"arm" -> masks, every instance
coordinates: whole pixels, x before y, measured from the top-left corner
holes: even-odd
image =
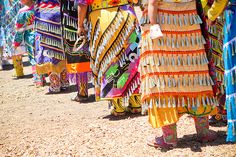
[[[157,0],[148,0],[148,16],[150,20],[150,23],[153,24],[157,24],[157,20],[156,22],[157,18],[157,4],[158,4]]]
[[[212,21],[215,21],[216,19],[223,11],[228,2],[228,0],[215,0],[213,4],[209,10],[208,10],[207,14],[208,18]]]
[[[85,19],[87,11],[87,4],[83,4],[79,3],[78,6],[78,34],[84,33],[85,29],[84,31],[84,27],[83,23]]]

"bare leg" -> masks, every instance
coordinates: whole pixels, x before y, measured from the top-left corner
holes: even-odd
[[[155,0],[149,0],[148,9],[148,16],[150,19],[150,23],[153,24],[157,24],[157,1]]]

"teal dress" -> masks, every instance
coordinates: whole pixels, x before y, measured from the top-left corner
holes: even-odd
[[[4,40],[5,42],[5,37],[3,28],[0,26],[0,47],[3,47],[5,43]]]
[[[34,5],[33,5],[29,8],[30,7],[25,7],[19,10],[19,12],[17,16],[16,25],[16,33],[14,39],[14,45],[16,48],[14,56],[15,55],[16,55],[27,52],[28,54],[29,60],[32,66],[34,66],[36,65],[35,56],[34,58],[35,54],[34,51],[35,51],[34,47],[35,41],[35,32],[33,28],[34,22]]]
[[[13,46],[13,39],[15,35],[16,32],[15,29],[16,16],[18,12],[21,7],[20,1],[18,0],[0,0],[0,28],[1,26],[4,32],[4,40],[1,41],[5,41],[4,44],[4,52],[5,52],[4,56],[6,56],[11,57],[15,52]]]
[[[225,79],[226,95],[226,104],[227,114],[228,126],[227,141],[230,142],[236,142],[236,28],[236,0],[230,0],[230,4],[227,7],[225,11],[225,16],[224,35],[223,56],[225,69],[225,73],[224,75]]]
[[[35,40],[34,21],[34,17],[35,19],[34,13],[35,13],[34,9],[34,5],[30,6],[32,7],[24,7],[18,11],[15,27],[16,32],[14,38],[14,43],[15,50],[13,55],[18,55],[26,52],[28,53],[29,61],[30,62],[32,66],[32,71],[35,85],[43,85],[44,79],[43,75],[39,75],[36,73],[36,69],[35,50]]]
[[[5,42],[4,43],[5,39],[5,35],[3,27],[3,19],[4,21],[3,17],[6,13],[6,5],[4,0],[1,0],[0,3],[0,47],[3,47]]]

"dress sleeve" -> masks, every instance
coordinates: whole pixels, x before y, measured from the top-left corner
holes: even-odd
[[[21,46],[19,45],[22,43],[24,34],[24,30],[23,28],[25,24],[26,21],[25,20],[24,12],[19,12],[17,16],[16,25],[15,24],[16,32],[16,33],[14,37],[14,43],[13,43],[15,47]]]
[[[208,10],[207,14],[208,18],[212,21],[216,21],[215,20],[223,11],[228,2],[228,0],[215,0],[213,4],[209,10]]]

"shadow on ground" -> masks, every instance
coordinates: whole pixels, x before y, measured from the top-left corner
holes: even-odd
[[[109,119],[111,121],[115,121],[127,119],[139,117],[144,116],[144,115],[139,114],[141,113],[134,113],[126,112],[125,115],[121,116],[116,116],[109,114],[111,115],[107,115],[101,118],[104,119]]]
[[[14,68],[12,64],[8,64],[10,65],[3,65],[3,71],[9,71],[13,69]]]
[[[8,71],[12,70],[13,68],[14,70],[13,64],[9,64],[7,65],[3,65],[3,70]],[[31,66],[30,62],[26,61],[24,62],[23,63],[23,67]]]
[[[46,95],[52,95],[56,94],[57,95],[64,94],[68,94],[74,92],[78,91],[77,90],[77,89],[76,85],[70,85],[72,86],[67,87],[69,88],[63,89],[63,87],[59,93],[54,93],[48,92],[44,94]],[[50,84],[51,83],[46,83],[46,86],[49,86]]]
[[[85,100],[79,100],[79,99],[76,94],[75,96],[73,96],[75,97],[71,99],[72,101],[77,102],[83,104],[91,103],[95,102],[95,95],[93,94],[91,95],[89,95],[88,98],[83,99]],[[76,97],[78,98],[75,98]],[[75,100],[72,100],[73,99]],[[77,100],[76,101],[76,99],[77,99]]]
[[[28,74],[20,77],[13,77],[12,76],[13,80],[24,79],[32,79],[33,77],[33,75],[32,74]]]
[[[181,138],[178,138],[178,144],[176,148],[189,148],[194,152],[202,152],[202,147],[215,146],[223,145],[227,144],[226,139],[226,132],[222,131],[218,131],[217,134],[217,138],[216,140],[211,142],[203,143],[197,141],[197,137],[196,134],[185,135]],[[167,152],[172,149],[166,149],[156,148],[159,149],[163,152]],[[175,149],[174,147],[172,150]],[[228,144],[230,144],[229,142]]]
[[[221,122],[213,123],[215,124],[210,124],[210,126],[215,127],[226,127],[227,126],[227,122],[219,121]]]
[[[23,67],[31,66],[30,62],[26,61],[27,62],[23,62]]]

